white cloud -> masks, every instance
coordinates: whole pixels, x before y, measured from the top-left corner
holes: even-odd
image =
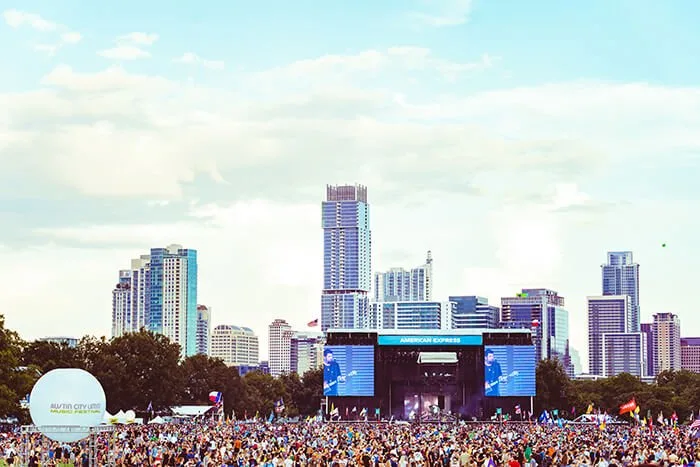
[[[88,97],[87,93],[100,92],[107,93],[122,90],[132,93],[137,93],[145,89],[148,92],[157,89],[164,91],[172,89],[176,84],[161,77],[130,74],[121,67],[117,66],[112,66],[103,71],[95,73],[84,73],[76,72],[68,65],[59,65],[41,79],[41,84],[53,86],[64,89],[86,93],[82,95]],[[108,113],[110,109],[105,109]]]
[[[118,37],[115,41],[115,46],[111,48],[103,50],[97,52],[98,55],[113,60],[135,60],[148,58],[152,55],[142,47],[147,46],[151,46],[154,42],[158,40],[159,36],[154,33],[133,32]]]
[[[181,56],[173,60],[176,63],[191,65],[198,65],[208,69],[217,70],[222,70],[226,67],[223,61],[214,60],[210,60],[202,58],[195,54],[190,52],[186,52]]]
[[[80,33],[72,31],[73,32],[69,32],[61,34],[61,39],[63,43],[68,44],[75,44],[81,41],[82,40],[82,36]]]
[[[367,50],[354,54],[342,55],[332,54],[310,59],[305,59],[251,75],[251,80],[256,84],[271,82],[278,83],[282,81],[296,80],[307,83],[310,88],[320,85],[338,86],[339,82],[352,83],[358,80],[366,81],[377,77],[382,73],[397,75],[408,72],[425,73],[432,73],[449,80],[454,80],[467,73],[488,70],[499,59],[484,53],[481,58],[473,62],[456,62],[436,57],[430,49],[421,47],[390,47],[383,50]]]
[[[46,33],[60,33],[56,43],[52,44],[38,44],[33,46],[34,50],[51,56],[55,55],[58,50],[65,45],[73,45],[79,43],[82,39],[82,35],[78,32],[72,31],[66,26],[47,20],[36,14],[19,11],[14,9],[3,11],[4,18],[7,24],[14,28],[18,28],[26,25],[38,31]]]
[[[154,33],[134,32],[127,34],[123,35],[117,38],[117,43],[126,44],[138,45],[145,46],[149,46],[156,42],[159,38],[159,35]]]
[[[120,60],[135,60],[150,57],[150,53],[144,50],[134,46],[117,46],[112,48],[104,50],[98,52],[98,55],[109,59]]]
[[[179,222],[160,223],[147,219],[134,226],[86,220],[68,230],[52,226],[22,234],[46,245],[38,249],[0,248],[2,294],[10,325],[35,335],[70,331],[76,321],[92,332],[108,329],[109,294],[119,268],[148,247],[176,242],[200,249],[200,300],[215,309],[217,323],[250,324],[264,337],[266,321],[281,314],[302,326],[317,314],[321,271],[319,205],[325,183],[366,182],[371,190],[374,268],[419,265],[427,248],[436,256],[436,295],[475,294],[490,296],[492,303],[526,285],[556,288],[570,301],[572,334],[585,325],[585,308],[580,299],[599,290],[599,265],[607,248],[634,248],[647,271],[700,261],[692,239],[698,194],[688,185],[686,203],[662,204],[659,199],[670,185],[641,183],[632,173],[641,166],[662,170],[683,163],[683,175],[699,169],[691,157],[700,149],[699,137],[689,129],[700,126],[700,89],[631,84],[576,82],[467,94],[418,96],[399,84],[389,89],[356,81],[357,75],[382,70],[399,75],[411,70],[425,70],[438,76],[456,67],[458,74],[470,68],[437,58],[428,49],[400,47],[345,56],[332,55],[249,76],[232,76],[231,91],[209,89],[156,76],[134,74],[119,66],[88,73],[61,64],[41,79],[42,90],[0,96],[0,161],[27,186],[58,186],[80,195],[149,200],[153,211],[177,209],[177,198],[204,197],[206,190],[220,188],[223,195],[239,201],[190,207]],[[645,288],[645,312],[682,305],[667,302],[667,290],[679,290],[692,279],[682,277],[664,289]],[[320,76],[338,76],[342,85],[290,92],[290,77],[316,84]],[[66,323],[52,317],[37,325],[34,313],[57,305],[72,309],[76,318]],[[23,283],[34,268],[44,267],[36,282],[47,294],[30,294]],[[70,286],[74,277],[81,277],[88,294],[74,303]],[[644,280],[666,284],[668,278],[653,271]],[[674,246],[661,257],[654,251],[662,241]],[[269,95],[251,85],[261,81],[276,93]],[[625,192],[646,195],[618,204]],[[575,336],[574,344],[585,356],[585,342]],[[269,301],[274,295],[284,301],[284,310]],[[586,208],[606,203],[607,211]],[[81,247],[67,250],[66,242]],[[185,59],[195,65],[196,55]]]
[[[38,52],[44,53],[47,55],[52,56],[56,54],[56,53],[60,47],[60,45],[52,44],[38,44],[34,46],[34,50]]]
[[[462,25],[467,22],[470,13],[472,9],[472,0],[424,0],[427,12],[413,12],[409,14],[409,17],[419,22],[419,23],[433,27],[446,27]]]
[[[60,26],[57,23],[47,20],[36,14],[21,11],[14,9],[3,11],[3,17],[8,25],[14,28],[18,28],[26,25],[36,30],[43,32],[52,32],[58,30]]]

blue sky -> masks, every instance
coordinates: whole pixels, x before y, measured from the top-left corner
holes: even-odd
[[[585,325],[585,296],[599,293],[599,266],[608,250],[632,249],[642,267],[642,319],[658,311],[677,311],[686,333],[700,334],[700,323],[686,308],[693,282],[683,271],[700,260],[696,243],[700,146],[699,36],[695,22],[700,6],[694,1],[652,1],[520,2],[449,0],[325,2],[299,1],[177,3],[160,1],[106,3],[70,0],[64,2],[32,1],[4,5],[0,33],[0,93],[0,221],[0,260],[5,265],[7,321],[24,335],[109,333],[110,294],[120,268],[150,247],[177,242],[200,250],[200,301],[214,308],[214,323],[251,326],[264,336],[267,323],[280,315],[300,327],[318,314],[321,266],[320,205],[325,183],[364,183],[370,187],[375,269],[419,264],[428,248],[436,257],[437,295],[485,294],[494,304],[520,287],[552,287],[567,297],[572,318],[572,341],[585,357],[587,339],[574,331]],[[283,311],[263,298],[282,293],[289,309]],[[70,278],[85,277],[79,301]],[[254,319],[240,309],[261,309]]]

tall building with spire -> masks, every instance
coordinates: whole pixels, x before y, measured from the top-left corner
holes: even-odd
[[[609,295],[622,296],[626,295],[630,297],[630,306],[627,326],[627,332],[631,332],[636,333],[640,331],[639,288],[639,265],[633,261],[633,253],[630,251],[619,251],[615,252],[608,252],[608,263],[601,266],[602,270],[602,295],[606,296]]]
[[[374,295],[373,297],[375,302],[405,302],[428,301],[432,301],[432,292],[433,282],[432,278],[433,270],[433,260],[431,251],[428,251],[423,265],[407,270],[403,268],[392,268],[384,272],[376,272],[374,276]]]
[[[355,328],[360,316],[367,312],[371,282],[371,234],[369,220],[369,207],[367,199],[367,187],[360,185],[345,185],[341,186],[326,186],[326,199],[322,204],[322,219],[324,250],[324,275],[321,302],[321,330],[325,331],[330,328]]]

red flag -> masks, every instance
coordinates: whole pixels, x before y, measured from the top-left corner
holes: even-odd
[[[317,327],[319,323],[319,321],[317,317],[316,319],[315,319],[311,321],[306,325],[309,327]]]
[[[634,411],[636,409],[637,405],[635,399],[633,399],[628,402],[620,406],[619,414],[622,414]]]

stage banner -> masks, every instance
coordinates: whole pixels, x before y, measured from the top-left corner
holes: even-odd
[[[481,335],[378,335],[378,345],[383,346],[479,346],[483,344],[483,339]]]

